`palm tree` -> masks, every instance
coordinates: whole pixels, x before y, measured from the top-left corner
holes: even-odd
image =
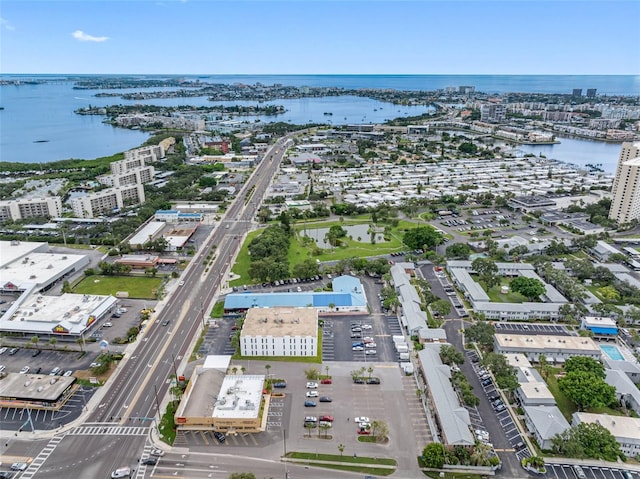
[[[316,426],[315,425],[315,424],[311,422],[305,422],[304,426],[308,431],[308,437],[311,437],[311,429]]]
[[[238,370],[238,367],[237,366],[233,366],[231,369],[234,375],[236,375]]]
[[[325,376],[328,380],[329,376],[329,367],[327,364],[325,367],[326,376]]]
[[[372,373],[373,375],[374,370],[373,366],[369,366],[367,369],[367,371],[369,374],[369,378],[371,378]]]
[[[34,343],[34,344],[37,349],[37,345],[39,341],[39,337],[38,336],[34,336],[31,338],[31,342]]]
[[[345,445],[343,444],[339,444],[337,447],[340,453],[341,456],[341,458],[345,449]]]
[[[85,342],[83,336],[79,337],[81,338],[76,339],[76,343],[80,346],[81,353],[82,352],[84,351],[83,347]]]
[[[50,337],[49,344],[53,347],[54,351],[56,349],[57,339],[52,337],[51,339]]]
[[[271,365],[269,364],[267,364],[264,366],[266,371],[267,377],[268,380],[269,378],[269,370],[271,369]]]
[[[244,375],[246,371],[246,367],[243,366],[239,369],[241,369],[243,375]]]

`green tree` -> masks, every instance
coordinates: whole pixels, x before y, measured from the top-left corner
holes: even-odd
[[[465,357],[463,353],[455,348],[455,346],[445,344],[441,346],[439,354],[441,359],[444,364],[451,365],[460,365],[464,363]]]
[[[482,346],[489,348],[493,346],[495,330],[492,325],[487,322],[479,321],[465,329],[465,336],[469,341],[477,343]]]
[[[523,276],[518,276],[511,281],[510,286],[513,291],[521,294],[531,301],[541,296],[546,290],[544,284],[539,280],[535,278],[530,278]]]
[[[444,466],[445,460],[445,449],[443,444],[439,443],[431,443],[424,447],[422,452],[422,456],[424,463],[426,467],[440,469]]]
[[[442,243],[443,239],[442,235],[433,227],[429,225],[425,225],[410,229],[406,231],[403,237],[403,243],[411,249],[430,249]]]
[[[566,361],[564,367],[566,373],[577,372],[584,372],[592,374],[600,379],[604,379],[606,376],[604,365],[599,361],[593,358],[582,356],[571,356]]]
[[[32,342],[33,343],[36,348],[37,346],[39,341],[39,337],[35,335],[31,338],[30,342]]]
[[[56,345],[58,341],[55,337],[51,337],[53,338],[50,338],[49,343],[54,349],[56,349]]]
[[[435,315],[443,317],[447,315],[451,312],[451,302],[441,299],[439,299],[429,305],[431,309]]]
[[[472,268],[478,275],[480,280],[489,288],[494,286],[499,283],[499,279],[497,275],[498,271],[498,268],[495,262],[491,260],[483,258],[476,258],[472,263]]]
[[[447,258],[468,260],[471,250],[468,244],[464,243],[454,243],[446,247],[445,254]]]
[[[329,229],[325,236],[325,238],[331,246],[336,247],[342,245],[342,238],[347,237],[347,231],[339,225],[332,225]]]
[[[609,385],[595,375],[591,373],[583,371],[573,371],[568,373],[557,381],[561,391],[582,410],[586,408],[607,407],[616,404],[615,387]]]
[[[337,447],[340,453],[341,456],[341,458],[345,449],[345,445],[341,443],[337,445]]]
[[[588,458],[599,459],[614,462],[620,459],[624,460],[625,458],[621,451],[618,443],[610,431],[600,424],[596,423],[580,423],[555,436],[552,440],[552,452],[574,458]]]

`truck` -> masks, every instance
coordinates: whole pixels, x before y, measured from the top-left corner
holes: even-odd
[[[408,352],[403,352],[399,353],[399,359],[402,361],[408,361],[410,358],[410,353]]]
[[[408,346],[406,345],[402,345],[400,346],[396,346],[397,352],[400,353],[408,353]]]

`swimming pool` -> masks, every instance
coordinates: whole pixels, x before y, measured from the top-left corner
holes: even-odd
[[[601,349],[610,359],[618,361],[619,360],[624,360],[624,358],[622,354],[619,349],[615,346],[611,345],[601,345],[600,347]]]

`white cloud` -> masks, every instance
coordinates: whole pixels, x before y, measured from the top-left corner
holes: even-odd
[[[80,30],[77,30],[72,33],[72,36],[76,39],[80,41],[87,42],[102,42],[106,41],[110,38],[106,36],[102,36],[98,37],[87,34]]]
[[[0,17],[0,27],[7,30],[12,31],[16,30],[15,29],[15,28],[9,21],[5,19]]]

